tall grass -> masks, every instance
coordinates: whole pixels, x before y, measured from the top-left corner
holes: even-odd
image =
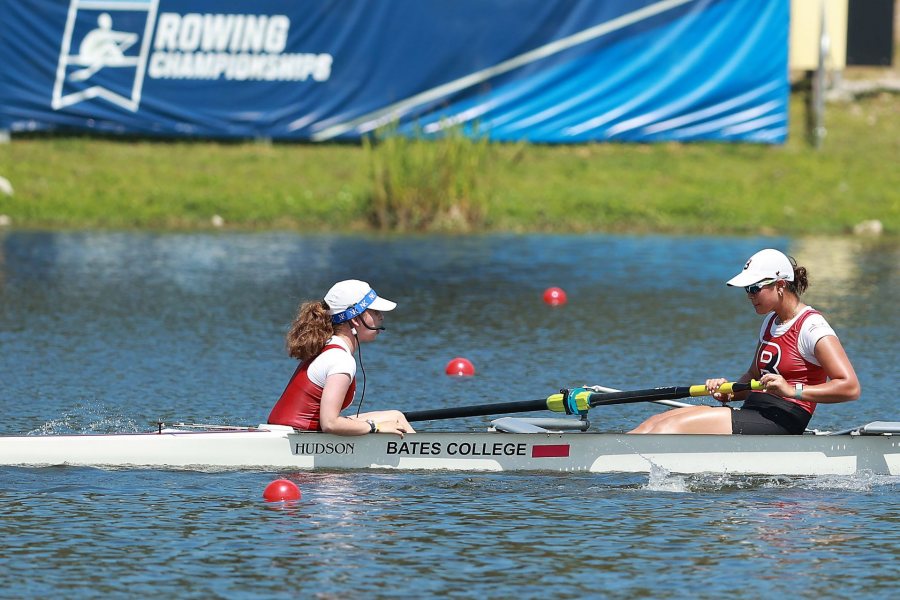
[[[427,139],[418,134],[408,137],[398,134],[396,128],[388,128],[364,140],[363,147],[369,171],[369,187],[364,203],[369,221],[377,229],[403,232],[418,231],[450,231],[463,232],[481,229],[485,221],[487,202],[487,191],[484,181],[495,151],[485,137],[468,138],[459,128],[450,128],[438,139]]]

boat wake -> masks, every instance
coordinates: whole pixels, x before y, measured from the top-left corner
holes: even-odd
[[[714,492],[760,489],[779,489],[841,491],[864,493],[891,491],[900,491],[900,476],[874,474],[870,469],[847,475],[788,476],[748,475],[721,473],[704,473],[688,475],[673,474],[666,469],[651,462],[651,468],[647,482],[639,489],[651,491],[683,493]]]
[[[886,488],[900,491],[900,476],[875,474],[870,470],[863,470],[850,475],[821,475],[808,477],[781,478],[768,482],[765,487],[772,487],[817,490],[832,490],[867,493]]]

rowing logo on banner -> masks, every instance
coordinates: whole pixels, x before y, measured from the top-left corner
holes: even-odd
[[[132,112],[138,112],[145,81],[168,80],[189,82],[208,81],[263,82],[327,82],[331,77],[333,58],[328,52],[290,52],[288,47],[291,19],[285,14],[192,13],[158,12],[160,0],[70,0],[65,29],[62,38],[51,103],[52,109],[57,110],[91,99],[101,98]]]
[[[59,57],[52,99],[52,107],[56,110],[93,98],[102,98],[133,112],[138,110],[152,34],[159,0],[71,0]]]
[[[771,342],[762,342],[759,352],[757,364],[761,374],[770,373],[775,374],[779,374],[778,367],[780,360],[781,351],[779,346]]]

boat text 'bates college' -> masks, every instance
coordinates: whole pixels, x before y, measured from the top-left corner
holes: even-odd
[[[521,442],[516,443],[510,442],[482,443],[472,442],[450,442],[444,446],[441,442],[391,441],[386,442],[385,455],[410,456],[437,456],[441,455],[456,456],[527,456],[527,443]],[[294,446],[294,455],[330,455],[334,454],[347,455],[354,455],[355,447],[354,442],[330,442],[326,443],[310,442],[296,442]]]

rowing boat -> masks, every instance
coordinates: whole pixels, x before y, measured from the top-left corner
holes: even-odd
[[[245,426],[175,425],[143,433],[25,436],[0,436],[0,466],[37,466],[60,465],[124,468],[191,469],[294,469],[298,470],[369,469],[480,471],[649,472],[655,467],[674,473],[716,473],[778,475],[849,475],[862,472],[900,476],[900,422],[878,421],[837,433],[808,433],[800,436],[638,435],[586,432],[584,419],[526,419],[507,417],[494,420],[488,431],[416,433],[405,436],[378,434],[350,437],[314,432],[300,432],[289,427],[274,425]]]

